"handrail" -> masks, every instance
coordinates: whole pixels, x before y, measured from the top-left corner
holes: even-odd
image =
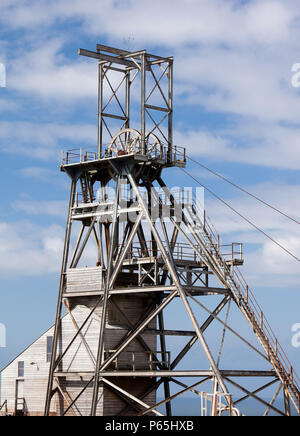
[[[233,276],[238,282],[240,286],[239,290],[241,295],[245,300],[249,306],[253,311],[254,316],[257,323],[262,329],[266,335],[268,340],[269,340],[275,351],[275,355],[281,357],[280,361],[285,365],[283,365],[285,370],[289,376],[291,382],[300,390],[300,381],[299,377],[293,369],[293,367],[282,347],[279,342],[264,313],[251,290],[249,288],[241,272],[237,267],[234,271]]]
[[[141,364],[143,367],[148,366],[151,371],[155,369],[158,365],[166,365],[166,369],[170,369],[171,365],[171,355],[170,351],[148,351],[146,350],[142,351],[128,351],[123,353],[131,356],[131,360],[126,358],[126,363],[131,365],[132,372],[137,369],[137,364]],[[113,363],[116,370],[120,369],[124,364],[117,356]],[[105,360],[109,358],[116,352],[116,350],[109,349],[104,351]],[[145,361],[140,362],[139,363],[137,357],[139,355],[145,356]],[[161,359],[158,358],[157,354],[161,354]]]
[[[244,308],[253,319],[252,321],[256,324],[258,330],[260,329],[262,335],[267,341],[268,349],[272,352],[284,371],[285,372],[284,376],[286,377],[288,382],[298,390],[298,396],[300,391],[300,380],[291,363],[287,357],[284,351],[270,325],[264,313],[250,289],[247,283],[239,269],[234,267],[230,268],[228,266],[224,260],[225,260],[220,251],[219,247],[214,244],[210,243],[214,250],[219,264],[224,271],[225,276],[232,278],[232,282],[235,288],[238,292],[239,296],[244,304]],[[211,238],[210,233],[207,237]]]
[[[197,246],[198,254],[190,244],[182,242],[178,242],[174,244],[172,251],[175,260],[190,260],[196,262],[201,262],[201,257],[198,252],[202,252],[202,248],[198,245]],[[127,253],[127,258],[135,257],[140,258],[145,257],[144,253],[147,251],[150,257],[158,257],[160,250],[152,246],[152,241],[145,241],[145,246],[141,246],[139,243],[133,244],[130,248]],[[232,262],[236,259],[235,255],[237,255],[237,259],[242,259],[242,244],[238,243],[232,243],[219,246],[219,249],[230,247],[231,248],[229,252],[222,253],[223,258],[228,262]],[[234,249],[235,245],[237,245],[241,248],[238,250]],[[168,248],[167,244],[162,241],[163,244],[166,249]],[[121,248],[120,246],[116,247],[116,253]]]
[[[193,196],[192,205],[191,204],[194,213],[194,217],[192,218],[196,218],[199,222],[201,227],[205,229],[206,233],[208,233],[213,243],[217,245],[218,247],[220,244],[220,236],[216,229],[215,228],[210,218],[206,213],[205,209],[201,210],[200,211],[199,206],[197,203],[195,196]],[[199,218],[202,214],[204,217],[202,223]]]
[[[214,232],[214,227],[210,225],[206,219],[204,225],[200,226],[200,230],[206,247],[211,253],[214,258],[219,270],[223,271],[225,280],[231,282],[233,294],[237,291],[237,296],[251,323],[257,335],[262,340],[270,359],[273,354],[273,364],[283,378],[283,381],[288,385],[290,395],[296,399],[295,406],[300,414],[300,380],[284,351],[257,301],[254,296],[239,269],[235,268],[233,264],[229,267],[220,251],[219,235]],[[194,204],[194,209],[196,214],[196,208]],[[215,242],[216,238],[218,241],[217,245]]]
[[[232,394],[224,393],[220,392],[210,393],[204,392],[200,392],[201,416],[222,416],[223,412],[228,412],[230,416],[241,416],[240,412],[237,408],[233,407]],[[223,397],[227,404],[226,406],[222,401]]]
[[[5,406],[5,412],[6,414],[8,410],[7,405],[8,403],[6,399],[0,407],[0,412]]]
[[[136,143],[134,149],[122,153],[117,150],[111,150],[110,144],[103,144],[103,156],[99,157],[95,146],[82,147],[77,149],[71,149],[67,151],[62,151],[61,160],[61,166],[72,164],[89,162],[109,158],[115,158],[126,155],[128,156],[142,153],[142,147],[141,143]],[[162,159],[165,163],[169,162],[168,157],[168,147],[157,144],[151,144],[149,141],[150,150],[146,155],[151,159]],[[175,146],[172,149],[171,162],[180,162],[185,161],[185,150],[183,147]]]

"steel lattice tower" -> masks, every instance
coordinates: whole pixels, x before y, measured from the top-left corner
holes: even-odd
[[[163,169],[186,166],[185,149],[172,145],[173,94],[173,57],[164,58],[141,51],[134,53],[97,44],[96,52],[79,49],[79,54],[98,60],[98,150],[85,149],[73,150],[63,154],[61,169],[72,178],[51,363],[45,411],[49,415],[51,401],[56,393],[60,393],[60,414],[89,414],[93,415],[122,414],[161,414],[156,407],[165,403],[167,416],[172,414],[171,401],[189,390],[199,397],[199,406],[209,398],[196,388],[209,381],[211,389],[209,414],[236,413],[239,402],[251,397],[277,414],[291,415],[291,403],[299,414],[299,395],[298,382],[292,368],[242,276],[238,267],[243,264],[240,245],[232,244],[228,253],[223,254],[219,236],[194,199],[168,189],[162,177]],[[259,369],[221,369],[221,354],[227,353],[224,338],[228,331],[263,362]],[[256,342],[255,347],[238,327],[234,329],[228,325],[229,310],[233,308],[250,326],[250,332]],[[167,346],[169,337],[187,341],[175,357],[171,356]],[[166,329],[166,312],[172,313],[172,304],[176,304],[176,328]],[[74,332],[63,331],[63,303],[74,325]],[[79,266],[86,252],[88,261],[92,242],[96,251],[95,264]],[[276,390],[271,401],[260,398],[258,393],[274,385]],[[70,369],[80,345],[85,348],[86,358],[77,362],[75,369]],[[269,379],[254,390],[246,386],[246,380]],[[73,312],[77,306],[87,308],[80,319],[75,319]],[[185,367],[185,357],[192,353],[195,369]],[[165,399],[157,405],[156,392],[162,384]],[[273,405],[281,390],[284,400],[281,408]],[[231,394],[228,385],[244,393],[241,399]],[[190,322],[190,330],[180,329],[185,318]],[[218,333],[208,334],[215,324],[221,327]],[[171,384],[183,389],[171,395]],[[87,331],[93,320],[97,318],[96,327]],[[184,383],[182,379],[193,379],[193,385]],[[139,124],[135,129],[131,128],[133,119]],[[220,319],[226,308],[226,318]],[[231,361],[239,361],[238,356]]]

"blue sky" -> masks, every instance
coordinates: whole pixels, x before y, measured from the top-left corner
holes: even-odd
[[[6,65],[6,88],[0,88],[0,137],[1,171],[0,250],[1,298],[0,321],[7,327],[7,348],[0,348],[0,368],[4,365],[53,323],[55,310],[68,192],[68,179],[59,172],[60,150],[96,144],[97,130],[97,70],[95,61],[77,56],[78,47],[94,50],[97,43],[133,50],[146,48],[150,52],[175,57],[174,86],[175,99],[174,130],[175,143],[186,147],[190,155],[299,220],[300,216],[299,183],[300,157],[300,89],[292,87],[292,66],[299,61],[300,7],[294,0],[274,1],[169,0],[148,2],[144,0],[87,0],[83,2],[79,0],[0,0],[0,62]],[[288,354],[300,374],[300,350],[291,347],[291,326],[300,321],[299,268],[296,262],[208,195],[206,201],[208,212],[225,241],[244,241],[246,262],[243,271]],[[300,251],[299,226],[288,221],[220,182],[192,164],[188,170],[299,257]],[[188,187],[192,181],[176,170],[171,170],[166,178],[170,186],[178,184],[178,177]]]

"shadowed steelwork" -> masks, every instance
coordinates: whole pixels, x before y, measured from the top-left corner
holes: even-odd
[[[189,391],[199,399],[199,415],[241,414],[238,408],[249,396],[265,407],[262,413],[266,415],[271,411],[280,415],[291,415],[291,407],[299,413],[299,381],[243,277],[239,269],[243,264],[242,245],[237,243],[221,245],[219,236],[206,214],[193,199],[175,195],[166,185],[162,177],[163,169],[186,166],[185,150],[172,145],[173,93],[173,58],[149,54],[144,50],[133,53],[97,44],[96,52],[79,49],[79,54],[99,60],[98,143],[96,149],[84,148],[62,153],[61,170],[72,179],[52,354],[45,411],[49,415],[51,401],[58,401],[58,414],[123,415],[161,415],[163,405],[168,416],[172,415],[172,402]],[[229,335],[240,343],[244,353],[257,357],[257,368],[246,368],[241,355],[229,356],[234,368],[222,368],[223,360],[228,357]],[[65,331],[61,324],[63,302],[72,321],[73,331]],[[79,323],[71,313],[80,304],[89,309],[89,315]],[[139,126],[132,127],[131,118],[139,94]],[[270,403],[257,395],[274,386],[276,390]],[[284,399],[282,410],[273,404],[281,391]],[[201,385],[212,394],[205,394],[197,389]],[[158,388],[165,398],[158,402]],[[132,96],[133,85],[137,85],[138,93]],[[174,352],[171,339],[175,337],[177,341]],[[245,332],[245,326],[249,327],[250,338]],[[260,383],[253,389],[252,380]],[[246,323],[241,329],[239,319]],[[191,377],[191,383],[182,382]],[[104,142],[104,131],[108,141]]]

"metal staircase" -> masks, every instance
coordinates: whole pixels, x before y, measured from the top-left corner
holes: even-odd
[[[232,413],[232,407],[251,397],[267,407],[265,416],[271,411],[283,416],[291,415],[290,402],[300,415],[299,394],[299,381],[258,304],[237,267],[243,264],[242,251],[235,251],[236,243],[232,243],[229,253],[220,242],[219,236],[203,210],[199,210],[201,200],[197,204],[188,189],[179,192],[180,197],[168,189],[162,178],[162,171],[169,168],[182,168],[186,166],[185,150],[173,145],[173,59],[149,54],[144,50],[134,53],[98,44],[95,52],[80,49],[79,54],[98,60],[98,141],[96,150],[75,149],[62,153],[61,170],[71,178],[69,204],[46,399],[45,416],[50,415],[52,397],[57,393],[57,380],[62,380],[68,404],[62,401],[58,414],[66,417],[74,406],[83,415],[99,416],[107,414],[115,416],[161,414],[156,408],[165,403],[167,416],[172,416],[171,402],[188,391],[199,394],[195,388],[203,383],[214,391],[204,398],[213,401],[209,410],[206,404],[203,412]],[[220,362],[226,329],[263,358],[268,369],[250,368],[220,369]],[[232,300],[250,325],[262,347],[259,351],[227,323]],[[62,309],[65,299],[71,308],[83,304],[87,310],[75,332],[70,332],[62,324]],[[68,361],[75,359],[76,339],[84,343],[88,340],[95,357],[90,368],[82,358],[72,372]],[[140,90],[140,126],[130,116],[136,109],[136,99],[130,99],[133,79]],[[82,341],[83,331],[95,314],[100,320],[100,326]],[[257,394],[274,385],[279,384],[271,401],[266,401]],[[193,304],[197,303],[210,315],[198,320]],[[227,382],[244,392],[241,398],[229,393]],[[88,242],[96,244],[93,258],[85,250]],[[279,409],[273,405],[282,390],[284,403]],[[170,386],[174,383],[185,388],[172,396]],[[163,388],[164,401],[157,403],[156,397],[160,384]],[[156,89],[163,98],[152,104],[150,98]],[[253,391],[253,380],[263,380],[264,385]],[[169,344],[174,346],[177,355],[169,357]],[[248,365],[248,361],[230,359],[235,364]],[[218,316],[227,305],[225,322]],[[112,94],[102,93],[108,82]],[[111,139],[109,144],[104,144],[103,139],[108,133]],[[189,385],[180,381],[183,377],[194,382]],[[185,313],[179,317],[177,301]],[[147,86],[149,75],[155,87]],[[192,347],[197,344],[198,348],[192,357]],[[205,333],[213,323],[214,332]],[[86,268],[77,268],[80,261],[85,264]],[[190,323],[191,330],[186,329],[186,318]],[[126,92],[117,93],[122,86]],[[235,381],[238,376],[243,386]],[[217,347],[220,351],[215,362]],[[174,307],[173,318],[169,314]]]
[[[84,203],[88,203],[89,201],[89,197],[88,184],[86,178],[87,177],[82,177],[81,176],[80,181],[82,192],[82,199]]]
[[[204,224],[199,217],[199,212],[194,201],[192,204],[186,205],[186,213],[184,213],[184,222],[201,248],[201,256],[204,262],[213,270],[215,274],[224,285],[231,290],[233,298],[253,330],[264,350],[268,359],[275,371],[298,413],[300,415],[300,381],[291,364],[286,356],[255,298],[239,269],[234,267],[234,264],[229,265],[220,252],[219,238],[206,216]]]

